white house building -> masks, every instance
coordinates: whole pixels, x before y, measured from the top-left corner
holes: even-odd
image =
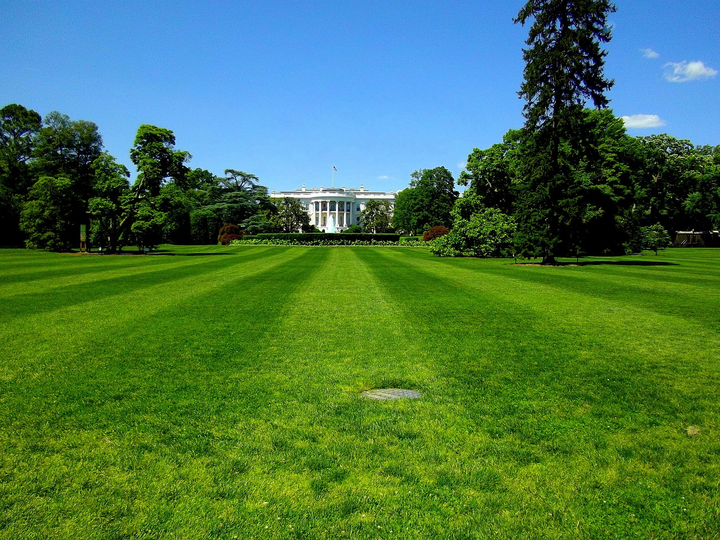
[[[310,216],[310,223],[323,232],[340,232],[354,224],[360,225],[362,221],[360,215],[369,200],[389,201],[392,209],[394,205],[396,193],[392,191],[388,192],[365,190],[362,184],[360,188],[330,187],[311,188],[307,189],[304,184],[301,189],[297,189],[293,191],[272,191],[270,196],[274,198],[292,197],[299,200]]]

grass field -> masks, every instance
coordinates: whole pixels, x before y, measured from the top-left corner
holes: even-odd
[[[453,538],[720,538],[720,250],[676,250],[619,259],[581,259],[581,266],[543,267],[513,265],[511,260],[436,259],[422,249],[383,248],[217,247],[180,247],[152,256],[87,256],[1,249],[0,255],[0,538]],[[380,402],[362,398],[362,390],[397,386],[422,392],[422,399]]]

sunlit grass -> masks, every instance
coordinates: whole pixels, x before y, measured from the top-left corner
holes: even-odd
[[[423,250],[364,248],[183,247],[148,256],[61,255],[17,250],[0,250],[0,538],[716,538],[720,529],[720,394],[720,253],[710,250],[676,250],[622,259],[586,259],[582,265],[551,268],[517,266],[506,260],[438,260]],[[422,391],[423,399],[388,402],[365,400],[360,392],[377,387],[403,387]]]

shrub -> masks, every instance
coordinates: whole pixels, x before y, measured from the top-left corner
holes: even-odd
[[[244,235],[240,234],[225,234],[220,237],[219,242],[223,245],[228,245],[234,240],[242,240]]]
[[[424,233],[423,237],[423,241],[428,242],[436,239],[446,235],[450,232],[448,229],[442,226],[435,226],[430,229]]]
[[[655,225],[640,228],[641,240],[643,249],[653,250],[657,256],[658,250],[672,245],[672,241],[668,233],[660,223],[656,223]]]
[[[489,257],[510,256],[512,251],[511,242],[512,236],[516,229],[516,224],[513,218],[494,208],[486,208],[471,215],[469,219],[462,218],[460,214],[454,211],[455,218],[452,232],[430,242],[430,250],[434,255],[451,257],[464,256]]]
[[[218,233],[218,237],[217,241],[223,245],[227,245],[233,240],[238,239],[242,239],[243,233],[238,226],[233,224],[225,223],[220,229]]]

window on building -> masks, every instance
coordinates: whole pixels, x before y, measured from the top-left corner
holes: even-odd
[[[345,209],[345,203],[342,201],[341,201],[338,203],[339,207],[339,211],[343,212]]]
[[[327,220],[326,222],[326,217],[328,216],[324,215],[322,217],[322,221],[321,226],[326,226]]]
[[[344,214],[340,214],[338,218],[339,220],[339,226],[342,227],[344,226]]]
[[[322,201],[322,211],[327,211],[327,201]]]
[[[356,207],[356,211],[359,212],[360,210],[360,205],[357,205]]]
[[[315,212],[319,212],[320,208],[320,206],[319,202],[316,201],[314,204],[315,208]]]
[[[331,212],[336,211],[336,202],[334,201],[330,201],[330,210]]]

